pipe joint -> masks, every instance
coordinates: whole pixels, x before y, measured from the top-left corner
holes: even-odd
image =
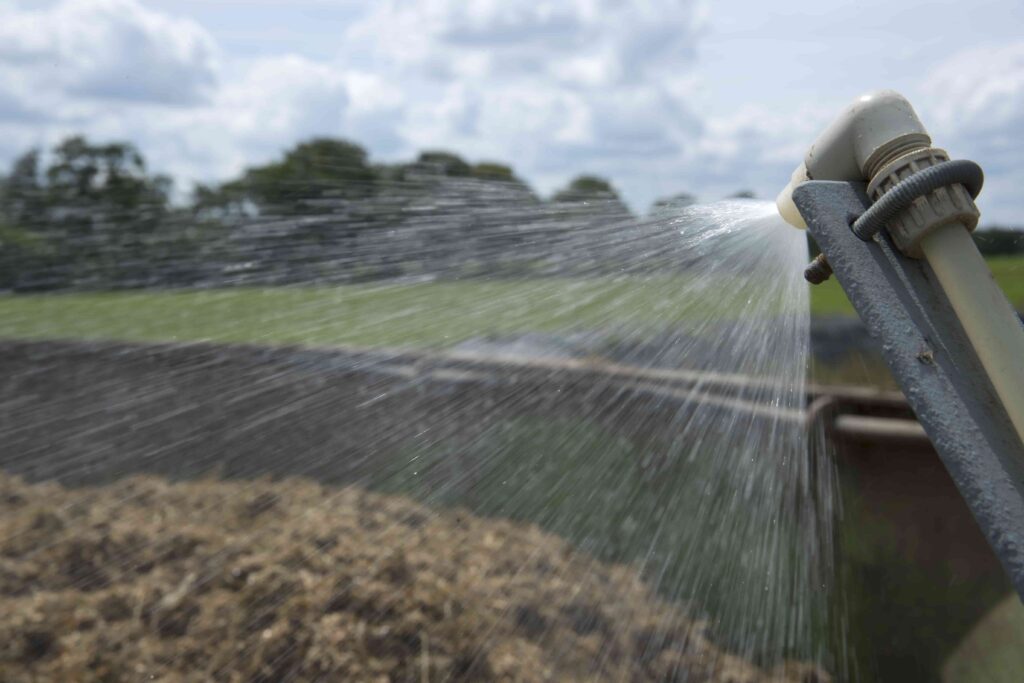
[[[980,190],[983,177],[978,166],[970,162],[951,162],[945,150],[924,146],[894,159],[879,169],[868,184],[867,193],[873,203],[872,209],[854,223],[854,231],[863,239],[867,239],[884,224],[895,244],[906,256],[917,259],[924,258],[921,241],[941,226],[959,222],[972,232],[976,227],[981,215],[973,200]]]

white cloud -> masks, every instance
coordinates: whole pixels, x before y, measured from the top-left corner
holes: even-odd
[[[185,105],[203,100],[215,85],[214,44],[208,33],[195,22],[174,18],[148,10],[133,0],[66,0],[45,9],[25,10],[13,5],[0,9],[0,73],[7,82],[29,81],[35,93],[52,97],[63,95],[91,99]]]
[[[933,100],[934,113],[940,117],[941,123],[976,126],[994,123],[999,124],[1011,119],[1024,117],[1024,113],[1019,105],[1024,101],[1024,41],[968,50],[955,54],[932,70],[926,79],[924,90]]]
[[[294,55],[245,60],[216,59],[219,51],[211,36],[196,23],[146,9],[136,0],[65,0],[47,8],[27,10],[11,7],[0,9],[0,123],[5,139],[19,144],[0,144],[0,155],[7,160],[31,145],[49,145],[70,133],[83,133],[98,139],[127,139],[139,144],[153,166],[180,178],[184,189],[193,180],[223,179],[249,163],[264,161],[305,136],[342,134],[348,101],[346,73],[331,66]]]
[[[24,3],[0,6],[0,164],[30,145],[47,145],[75,131],[100,139],[128,139],[138,143],[154,167],[186,181],[223,179],[312,135],[344,136],[366,146],[377,159],[406,158],[425,148],[447,148],[471,158],[507,161],[543,192],[549,192],[579,172],[607,175],[639,211],[657,197],[689,190],[711,199],[745,187],[771,197],[847,95],[822,86],[821,95],[794,95],[760,108],[739,102],[725,109],[710,109],[718,94],[745,89],[746,82],[711,82],[697,63],[696,50],[705,35],[706,6],[698,0],[388,0],[347,6],[332,25],[331,3],[320,4],[332,50],[304,52],[300,40],[285,50],[261,49],[257,57],[239,50],[239,39],[219,25],[219,44],[207,28],[176,13],[196,3],[144,3],[140,0],[57,0],[46,4]],[[921,89],[908,92],[941,143],[956,155],[977,158],[990,174],[982,205],[997,207],[988,217],[1019,222],[1024,202],[1017,162],[1024,153],[1024,43],[964,51],[933,70]],[[251,24],[241,28],[246,45],[270,27]]]
[[[937,145],[948,149],[954,157],[969,158],[979,162],[986,169],[986,185],[979,200],[985,223],[998,221],[1018,225],[1024,221],[1024,166],[1020,163],[1024,156],[1024,40],[986,47],[970,49],[955,54],[932,70],[923,85],[922,116],[929,127]]]
[[[345,76],[325,65],[292,54],[280,57],[259,59],[248,62],[210,96],[209,101],[187,109],[173,108],[162,111],[159,116],[140,116],[114,109],[104,111],[90,126],[98,133],[140,141],[145,152],[160,167],[185,180],[222,179],[238,172],[246,165],[267,161],[298,140],[315,136],[342,135],[348,102]]]
[[[446,146],[475,157],[488,156],[507,160],[546,191],[577,172],[594,171],[619,179],[634,175],[643,167],[668,158],[683,163],[703,124],[687,103],[693,84],[689,74],[700,26],[693,3],[665,0],[622,3],[605,0],[536,1],[484,0],[425,0],[413,3],[396,0],[383,0],[349,31],[340,62],[371,62],[375,71],[397,85],[404,101],[399,118],[399,132],[408,149]],[[646,187],[633,198],[644,204],[651,199],[654,188]]]
[[[625,84],[655,73],[664,76],[667,69],[679,69],[692,61],[699,24],[694,3],[676,0],[639,0],[627,3],[604,0],[533,1],[485,0],[424,0],[414,3],[397,0],[384,0],[350,33],[353,38],[362,40],[361,48],[375,51],[378,61],[393,62],[406,72],[417,72],[432,76],[473,75],[486,78],[541,77],[572,86],[589,85]]]
[[[644,0],[627,4],[603,0],[462,0],[384,1],[368,6],[362,18],[340,32],[337,58],[316,60],[290,53],[249,59],[223,54],[206,30],[194,22],[144,8],[137,0],[64,0],[45,9],[0,10],[0,117],[22,126],[26,139],[51,141],[72,131],[137,141],[156,167],[189,180],[222,178],[312,135],[347,136],[387,159],[408,156],[423,148],[448,148],[470,157],[505,160],[547,192],[579,172],[596,172],[612,177],[641,209],[658,194],[679,190],[687,164],[698,154],[704,123],[688,104],[695,83],[690,71],[700,27],[693,4],[676,0]],[[56,122],[31,121],[37,111],[56,112]],[[660,183],[644,179],[662,173]]]
[[[19,83],[0,81],[0,122],[13,122],[30,123],[44,120],[49,117],[48,113],[33,103],[33,99]]]

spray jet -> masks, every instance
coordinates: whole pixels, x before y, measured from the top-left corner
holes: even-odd
[[[859,97],[817,138],[777,199],[778,211],[787,222],[810,231],[823,252],[808,266],[804,277],[816,284],[834,274],[871,334],[880,341],[885,360],[1018,591],[1024,598],[1024,327],[993,277],[970,236],[981,216],[973,200],[981,190],[984,174],[975,162],[950,159],[946,151],[931,146],[931,139],[910,103],[895,91],[883,90]]]

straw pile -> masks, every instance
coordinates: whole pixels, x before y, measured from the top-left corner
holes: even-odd
[[[24,681],[492,681],[825,681],[827,677],[811,666],[793,662],[768,673],[713,646],[701,625],[653,594],[632,568],[598,563],[538,528],[506,521],[475,518],[459,510],[437,511],[403,499],[351,488],[331,489],[307,480],[173,483],[150,477],[130,477],[107,487],[66,489],[52,483],[30,485],[0,473],[0,681]]]

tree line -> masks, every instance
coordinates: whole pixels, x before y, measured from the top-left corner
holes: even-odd
[[[595,216],[599,213],[618,220],[630,214],[609,181],[593,175],[579,175],[548,199],[541,199],[508,165],[491,161],[471,163],[447,151],[426,151],[410,162],[390,164],[373,163],[364,149],[351,141],[321,137],[297,144],[273,162],[247,167],[239,176],[222,183],[197,185],[185,200],[174,201],[172,179],[150,170],[141,152],[129,142],[98,144],[74,135],[46,151],[32,149],[15,160],[0,181],[0,289],[41,290],[71,287],[100,288],[223,283],[222,273],[248,267],[251,253],[262,253],[264,259],[290,258],[305,265],[293,269],[292,281],[314,277],[308,263],[326,250],[354,250],[360,235],[406,220],[410,210],[442,212],[444,195],[451,198],[452,214],[464,207],[473,217],[465,230],[487,224],[486,211],[504,211],[522,224],[554,215]],[[989,254],[1024,253],[1024,236],[1018,231],[999,229],[979,234],[979,246]],[[687,193],[657,201],[651,209],[652,216],[675,210],[694,201]],[[358,270],[360,256],[381,263],[388,261],[386,241],[374,252],[354,252],[344,267]],[[281,219],[285,228],[251,237],[244,227],[273,216]],[[375,272],[394,274],[394,267]]]
[[[46,153],[33,148],[14,161],[8,173],[0,178],[0,289],[38,290],[68,287],[127,287],[170,282],[186,283],[204,277],[204,264],[222,267],[245,257],[230,237],[239,226],[263,215],[297,219],[338,211],[338,206],[361,207],[362,215],[346,215],[332,222],[339,231],[367,230],[388,225],[388,198],[430,196],[440,178],[516,187],[520,196],[539,202],[534,192],[506,165],[494,162],[470,163],[446,151],[426,151],[409,163],[372,164],[364,148],[347,140],[319,138],[299,143],[274,162],[248,167],[237,177],[218,184],[196,186],[185,201],[173,201],[171,178],[150,171],[141,152],[131,143],[96,144],[79,135],[62,141]],[[589,199],[619,201],[612,184],[595,176],[579,176],[552,197],[551,202],[575,202]],[[289,239],[302,240],[301,231],[291,231]]]

